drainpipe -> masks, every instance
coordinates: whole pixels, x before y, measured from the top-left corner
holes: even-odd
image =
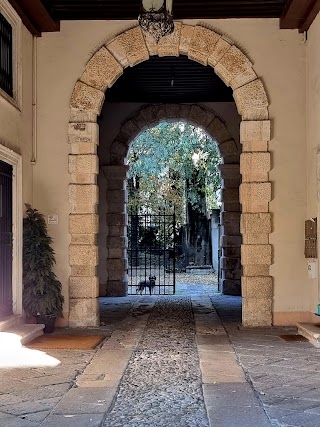
[[[32,58],[32,150],[31,165],[35,165],[37,161],[37,37],[35,36],[33,37]]]

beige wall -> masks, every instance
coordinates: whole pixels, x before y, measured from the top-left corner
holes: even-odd
[[[307,171],[307,206],[306,219],[317,217],[318,208],[317,199],[317,175],[316,164],[317,152],[320,146],[320,124],[319,120],[320,114],[320,58],[319,49],[320,27],[320,18],[319,14],[308,32],[308,39],[306,45],[307,70],[306,83],[306,116],[307,160],[308,164]],[[307,279],[306,286],[308,290],[310,311],[316,311],[317,304],[319,303],[318,287],[319,279]]]
[[[274,308],[275,312],[296,311],[305,311],[310,309],[310,299],[305,290],[307,283],[306,263],[303,256],[303,239],[307,200],[306,194],[305,105],[305,47],[302,36],[295,31],[278,30],[278,20],[212,20],[205,23],[230,38],[252,59],[256,73],[262,77],[270,99],[270,116],[273,126],[273,139],[270,144],[273,160],[271,179],[274,185],[273,200],[270,205],[273,216],[274,231],[271,236],[271,242],[274,246],[274,263],[271,269],[275,286],[275,299]],[[59,224],[51,227],[50,231],[55,240],[55,248],[57,256],[57,272],[66,290],[69,273],[68,256],[69,235],[68,230],[68,185],[67,156],[68,152],[67,135],[67,127],[69,116],[69,101],[76,80],[81,76],[86,63],[95,51],[102,45],[103,41],[128,28],[129,22],[63,22],[59,33],[44,34],[39,41],[38,94],[38,135],[39,143],[37,164],[34,170],[34,204],[45,213],[58,213],[60,217]],[[195,25],[197,21],[186,21]]]
[[[30,162],[32,155],[32,46],[33,40],[32,36],[24,26],[22,26],[21,41],[21,64],[22,78],[21,111],[0,95],[0,144],[5,146],[22,155],[23,163],[23,202],[32,203],[32,180],[33,168]]]

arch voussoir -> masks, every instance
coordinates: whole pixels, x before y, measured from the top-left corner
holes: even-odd
[[[238,112],[242,116],[241,131],[242,154],[240,163],[243,180],[240,189],[240,198],[242,206],[241,232],[243,240],[242,257],[243,321],[246,326],[261,326],[270,325],[272,321],[272,278],[268,275],[272,259],[272,251],[268,240],[271,229],[271,217],[269,213],[269,203],[271,199],[271,184],[268,179],[271,166],[268,144],[270,140],[270,126],[268,108],[268,98],[262,82],[257,76],[250,60],[231,40],[205,27],[176,23],[174,33],[163,38],[158,45],[137,26],[120,34],[102,46],[88,62],[80,80],[76,82],[70,101],[71,110],[68,137],[70,158],[69,163],[70,182],[69,199],[71,206],[71,215],[84,215],[87,220],[96,214],[98,201],[96,184],[98,132],[97,117],[104,101],[104,91],[113,85],[125,68],[149,59],[150,55],[169,56],[187,55],[189,59],[211,66],[224,82],[233,89]],[[127,169],[123,162],[131,139],[148,126],[169,118],[190,120],[215,136],[226,163],[221,166],[221,177],[230,186],[222,191],[224,198],[225,218],[232,229],[231,219],[239,213],[239,165],[234,164],[239,158],[239,149],[221,120],[192,105],[173,106],[150,106],[142,110],[116,138],[116,145],[110,151],[111,165],[106,172],[110,180],[116,172],[117,178],[113,179],[110,189],[110,196],[115,197],[114,189],[122,188]],[[96,239],[97,230],[80,233],[73,226],[70,230],[71,235],[70,258],[71,275],[70,280],[70,325],[77,326],[97,325],[99,312],[96,297],[97,275],[96,268],[98,261]],[[125,213],[117,211],[122,202],[117,201],[110,207],[108,251],[112,254],[109,262],[113,269],[111,280],[113,288],[126,280],[125,269]],[[230,254],[239,253],[240,235],[222,236],[223,264],[234,266],[234,274],[227,268],[224,280],[231,285],[241,277],[240,267]],[[123,232],[120,237],[116,234],[120,226]],[[84,254],[89,254],[89,263]],[[121,252],[121,260],[116,259]],[[262,226],[262,232],[256,231]],[[124,197],[122,192],[117,197]]]

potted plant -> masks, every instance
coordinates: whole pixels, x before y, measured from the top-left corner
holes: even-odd
[[[53,271],[53,267],[55,263],[55,255],[51,245],[53,241],[48,232],[44,216],[37,209],[33,209],[29,204],[26,204],[26,215],[23,221],[23,306],[27,315],[36,317],[37,323],[41,323],[45,324],[44,332],[47,333],[53,332],[55,319],[58,315],[62,316],[62,310],[64,298],[61,292],[62,286],[60,282]]]

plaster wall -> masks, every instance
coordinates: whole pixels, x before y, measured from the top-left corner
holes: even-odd
[[[319,210],[319,204],[317,194],[319,190],[317,186],[317,155],[320,145],[320,125],[319,121],[320,109],[320,61],[319,48],[320,26],[320,18],[319,14],[308,31],[308,38],[306,44],[306,112],[306,128],[307,150],[307,206],[306,219],[317,217]],[[315,312],[319,299],[319,294],[318,290],[319,284],[319,279],[309,279],[305,283],[307,293],[309,297],[309,308],[311,312]],[[307,269],[307,260],[305,260],[305,269]]]
[[[273,127],[273,138],[270,144],[273,168],[270,174],[274,192],[270,208],[273,215],[273,230],[270,243],[274,245],[273,263],[270,274],[274,277],[274,311],[278,313],[309,311],[309,296],[304,292],[307,279],[306,265],[303,255],[304,222],[307,204],[305,171],[306,165],[305,142],[305,47],[302,36],[295,31],[278,30],[278,20],[243,20],[214,20],[198,22],[230,37],[248,56],[254,64],[255,71],[262,77],[270,100],[270,116]],[[59,224],[51,227],[50,231],[55,240],[55,248],[57,256],[57,273],[63,284],[64,292],[67,298],[67,282],[70,271],[68,260],[68,248],[70,241],[68,230],[68,216],[70,209],[68,198],[68,157],[67,128],[69,117],[69,103],[74,84],[81,75],[87,62],[104,41],[123,31],[136,23],[132,22],[101,21],[89,22],[62,22],[60,33],[44,34],[39,41],[38,84],[38,136],[39,140],[38,161],[34,171],[34,205],[45,213],[59,213]],[[194,26],[197,21],[183,21]],[[68,298],[64,307],[68,310]],[[300,175],[297,171],[304,171]]]
[[[32,203],[33,192],[32,189],[32,182],[33,168],[30,162],[32,155],[32,36],[26,28],[22,25],[21,38],[21,50],[19,55],[21,63],[22,80],[21,109],[18,109],[2,96],[0,94],[0,144],[14,151],[22,156],[23,170],[23,202]]]

